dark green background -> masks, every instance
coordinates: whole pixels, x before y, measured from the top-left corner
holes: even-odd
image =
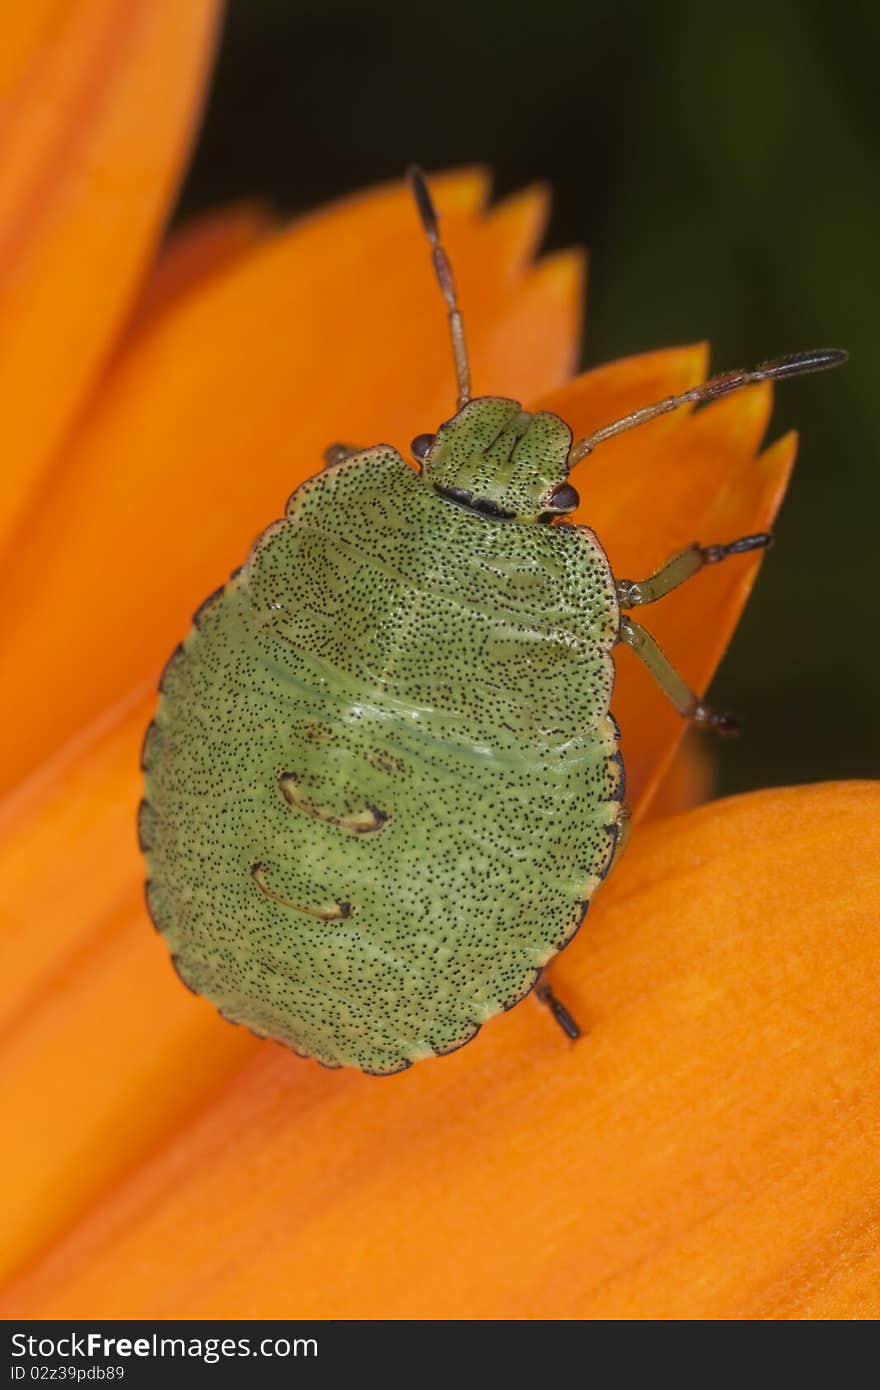
[[[841,372],[782,386],[771,436],[797,425],[803,437],[795,479],[776,532],[778,541],[715,685],[716,700],[747,715],[747,736],[720,749],[723,790],[821,778],[880,774],[876,712],[880,652],[872,587],[880,496],[877,326],[880,246],[877,67],[880,56],[880,10],[865,3],[712,5],[594,4],[560,0],[425,4],[386,0],[372,6],[313,0],[232,0],[206,124],[182,201],[184,213],[246,195],[259,195],[289,213],[400,172],[413,159],[433,168],[480,160],[493,165],[500,194],[541,178],[556,189],[550,246],[586,242],[592,255],[585,365],[641,350],[709,338],[716,368],[746,364],[778,352],[829,344],[849,347],[853,361]]]

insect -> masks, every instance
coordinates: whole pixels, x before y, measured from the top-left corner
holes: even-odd
[[[324,470],[295,490],[284,515],[259,537],[243,567],[202,604],[162,674],[158,707],[145,736],[139,834],[148,869],[147,904],[182,980],[228,1018],[323,1063],[387,1075],[468,1043],[488,1018],[519,1003],[533,988],[572,1039],[579,1027],[543,977],[546,964],[572,939],[619,849],[627,817],[617,726],[609,711],[615,643],[627,644],[641,658],[684,719],[726,735],[736,724],[690,690],[631,611],[658,600],[704,567],[768,545],[767,533],[690,546],[645,580],[616,579],[596,535],[564,520],[580,503],[568,477],[571,466],[607,440],[686,403],[710,402],[753,382],[823,370],[846,360],[839,349],[801,353],[721,376],[632,413],[575,442],[564,420],[505,398],[472,396],[463,321],[434,206],[421,171],[412,170],[411,184],[448,314],[459,398],[452,418],[412,441],[415,470],[392,446],[331,446]]]

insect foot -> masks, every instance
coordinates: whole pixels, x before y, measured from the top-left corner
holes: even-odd
[[[359,446],[347,443],[335,442],[323,450],[323,466],[325,470],[336,466],[347,459],[363,451]]]
[[[575,1041],[582,1036],[582,1031],[572,1015],[555,994],[548,981],[543,980],[535,987],[535,997],[549,1009],[553,1017],[562,1030],[570,1040]]]
[[[708,564],[718,563],[730,556],[770,547],[773,541],[772,535],[768,531],[739,538],[726,544],[718,544],[700,547],[703,563]]]
[[[742,726],[738,717],[731,713],[715,711],[710,706],[700,703],[696,707],[691,717],[693,723],[707,728],[723,737],[738,737],[742,731]]]

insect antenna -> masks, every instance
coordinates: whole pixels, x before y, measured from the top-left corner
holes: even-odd
[[[782,379],[825,370],[841,365],[848,359],[848,353],[841,349],[819,349],[792,354],[767,361],[749,370],[737,370],[717,375],[679,395],[670,396],[635,411],[595,431],[574,444],[568,461],[572,466],[604,442],[676,409],[685,404],[713,401],[759,381]]]
[[[471,398],[470,370],[462,316],[458,304],[454,280],[449,260],[439,237],[439,219],[422,170],[414,165],[408,171],[408,177],[423,226],[432,248],[432,260],[436,277],[448,309],[448,319],[454,359],[458,391],[457,408],[461,409]]]

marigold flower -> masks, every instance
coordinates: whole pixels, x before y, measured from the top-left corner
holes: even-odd
[[[6,1038],[0,1073],[9,1123],[1,1160],[6,1193],[0,1307],[14,1317],[863,1317],[880,1312],[880,1276],[871,1141],[880,1108],[875,989],[880,953],[880,787],[866,782],[765,791],[654,818],[641,826],[553,978],[590,1034],[572,1048],[531,1000],[491,1024],[463,1051],[385,1080],[323,1070],[230,1026],[181,988],[146,917],[134,830],[139,746],[157,672],[200,599],[223,579],[333,438],[406,444],[450,413],[453,390],[442,314],[404,184],[369,190],[278,230],[258,208],[231,208],[177,234],[150,267],[199,107],[219,6],[211,0],[170,7],[159,0],[35,1],[0,22],[0,95],[6,115],[0,171],[0,289],[11,348],[0,351],[4,446],[0,715],[8,732],[0,753],[0,1015]],[[576,358],[583,264],[578,251],[533,260],[546,215],[546,191],[532,188],[487,210],[487,175],[471,169],[432,180],[467,317],[475,387],[559,412],[579,434],[703,377],[707,355],[700,345],[645,354],[569,379]],[[693,414],[680,411],[606,445],[572,477],[618,574],[643,574],[692,539],[719,541],[771,526],[795,455],[792,435],[759,452],[772,394],[759,386]],[[622,653],[614,702],[636,815],[688,805],[706,785],[696,761],[666,776],[684,730],[640,669]],[[707,687],[761,564],[750,554],[706,572],[651,612],[651,629],[692,685]]]

